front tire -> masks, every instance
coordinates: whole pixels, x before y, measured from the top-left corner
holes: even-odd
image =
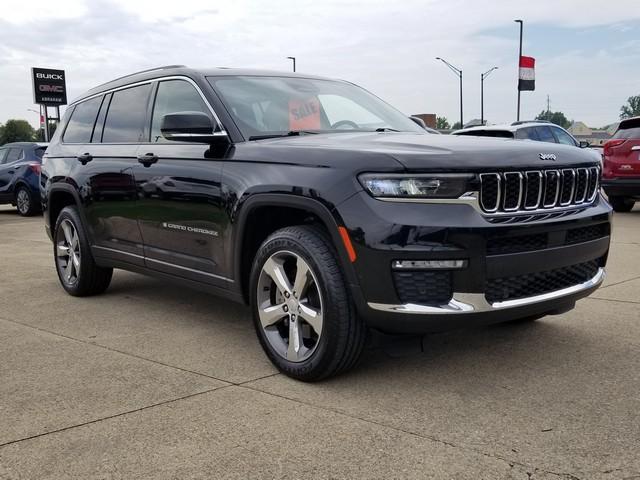
[[[18,213],[22,216],[26,217],[35,215],[39,211],[39,207],[33,197],[34,197],[30,190],[24,186],[20,186],[16,191],[15,196],[15,202]]]
[[[68,206],[62,210],[57,219],[54,230],[54,256],[56,269],[61,285],[70,295],[79,297],[100,294],[108,288],[112,277],[113,269],[100,267],[96,264],[91,252],[87,237],[76,207]]]
[[[633,208],[636,202],[632,199],[627,197],[609,196],[609,201],[613,208],[615,212],[630,212]]]
[[[255,328],[262,347],[271,361],[280,371],[293,378],[304,381],[317,381],[351,369],[360,357],[366,338],[366,327],[362,319],[358,317],[337,259],[337,254],[330,240],[321,229],[310,226],[296,226],[281,229],[272,234],[261,246],[255,258],[251,274],[251,303]]]

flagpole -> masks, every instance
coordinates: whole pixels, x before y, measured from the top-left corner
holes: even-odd
[[[517,121],[521,120],[520,119],[521,92],[520,89],[520,60],[522,56],[523,29],[523,20],[514,20],[515,22],[520,24],[519,50],[518,63],[518,82],[517,103]]]

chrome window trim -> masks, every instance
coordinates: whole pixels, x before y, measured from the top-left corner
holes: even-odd
[[[68,105],[67,109],[74,108],[79,104],[97,97],[106,95],[114,92],[152,83],[173,80],[181,80],[186,81],[194,87],[211,113],[214,119],[221,130],[215,133],[228,136],[228,133],[214,109],[204,94],[202,90],[192,78],[182,75],[171,75],[169,76],[160,76],[129,84],[102,91],[74,102]],[[148,142],[136,142],[114,143],[105,143],[101,142],[95,144],[105,144],[109,145],[120,144],[131,144],[150,143]],[[65,143],[61,138],[61,144],[72,145],[76,144],[80,145],[85,143]],[[153,101],[155,102],[155,97]]]
[[[599,268],[596,274],[586,282],[562,289],[534,296],[499,302],[489,303],[486,299],[484,293],[454,293],[453,297],[446,305],[435,306],[407,303],[409,304],[385,304],[369,302],[368,305],[370,309],[392,313],[416,314],[420,315],[439,314],[462,314],[488,312],[520,307],[557,299],[591,289],[597,288],[604,280],[606,274],[604,268]]]

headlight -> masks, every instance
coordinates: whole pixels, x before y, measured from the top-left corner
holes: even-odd
[[[389,197],[402,198],[457,198],[467,192],[469,183],[475,176],[471,174],[417,174],[413,175],[399,174],[364,174],[359,176],[359,180],[365,189],[373,196],[379,198]]]

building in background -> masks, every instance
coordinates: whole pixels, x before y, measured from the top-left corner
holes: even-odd
[[[417,117],[421,119],[425,122],[426,126],[431,128],[436,129],[436,114],[415,114],[411,116]]]
[[[579,141],[586,141],[595,146],[603,145],[606,141],[610,139],[612,135],[608,130],[589,128],[584,122],[574,121],[567,130]]]

